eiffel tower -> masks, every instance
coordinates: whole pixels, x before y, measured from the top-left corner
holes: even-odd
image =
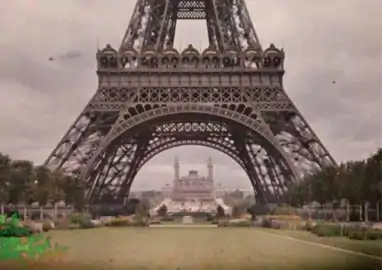
[[[242,167],[252,184],[258,201],[265,203],[279,203],[285,201],[288,183],[301,179],[306,173],[336,164],[334,160],[285,92],[283,83],[285,52],[272,44],[263,50],[248,11],[245,0],[137,0],[131,19],[119,49],[108,45],[96,54],[97,61],[98,89],[81,113],[50,155],[45,164],[52,170],[60,169],[81,178],[86,187],[86,201],[93,204],[111,200],[122,203],[127,197],[136,174],[152,157],[165,150],[181,145],[201,145],[216,149],[228,155]],[[181,52],[173,48],[177,20],[205,20],[207,25],[209,46],[201,52],[190,45]]]

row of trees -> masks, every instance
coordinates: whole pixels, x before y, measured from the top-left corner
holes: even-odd
[[[24,205],[24,216],[33,203],[38,203],[40,207],[41,220],[43,216],[42,207],[50,203],[55,207],[54,215],[56,215],[58,202],[63,201],[67,204],[73,205],[81,211],[84,206],[84,188],[79,180],[70,176],[64,174],[60,171],[52,172],[44,166],[35,166],[32,162],[24,160],[11,160],[9,156],[0,153],[0,201],[1,213],[4,214],[4,207],[9,204],[16,205]]]
[[[341,201],[345,200],[348,207],[351,205],[361,205],[360,209],[364,209],[366,214],[368,204],[376,205],[380,204],[382,193],[382,149],[378,149],[376,153],[365,160],[359,161],[352,161],[341,164],[337,167],[327,167],[308,176],[302,181],[294,183],[290,185],[288,194],[289,202],[292,206],[301,207],[312,202],[316,202],[323,206],[329,203],[334,208],[338,208]],[[64,174],[60,171],[52,172],[43,166],[35,166],[32,162],[23,160],[12,160],[6,155],[0,154],[0,201],[1,213],[4,213],[4,206],[8,204],[17,205],[22,204],[27,210],[33,203],[37,202],[41,209],[41,216],[43,215],[42,207],[50,203],[56,208],[58,202],[63,201],[68,205],[74,205],[77,210],[82,211],[85,205],[84,198],[84,188],[81,182],[77,179]],[[248,207],[243,205],[242,209],[236,209],[236,213]]]
[[[360,215],[367,221],[368,206],[372,205],[376,207],[377,215],[379,215],[382,195],[382,149],[378,149],[376,153],[365,160],[357,161],[352,161],[340,164],[338,167],[329,167],[311,174],[301,181],[290,185],[288,194],[290,205],[298,207],[316,202],[322,206],[330,204],[334,210],[333,213],[335,215],[336,210],[340,205],[342,201],[346,203],[347,220],[349,217],[349,206],[358,205],[360,210]]]

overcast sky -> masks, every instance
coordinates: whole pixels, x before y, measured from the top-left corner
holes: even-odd
[[[285,86],[287,92],[337,161],[365,158],[382,145],[382,121],[378,119],[382,111],[382,0],[247,0],[248,7],[263,47],[272,43],[286,50],[286,63]],[[100,45],[111,44],[118,47],[128,24],[135,0],[13,0],[0,2],[0,151],[10,154],[14,158],[32,160],[38,164],[43,162],[94,93],[97,86],[95,55],[98,41]],[[210,156],[214,159],[216,180],[228,187],[249,187],[249,181],[238,165],[228,157],[216,151],[201,147],[187,147],[187,151],[183,148],[175,148],[157,155],[140,172],[134,184],[135,189],[157,188],[173,180],[173,158],[178,155],[181,163],[182,175],[192,168],[199,169],[203,175],[206,171],[204,160]],[[207,45],[205,22],[181,21],[177,27],[176,46],[184,48],[191,42],[198,48]],[[56,61],[49,61],[48,57],[54,57]]]

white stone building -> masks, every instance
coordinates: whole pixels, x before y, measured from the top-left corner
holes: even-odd
[[[180,212],[215,212],[218,205],[221,205],[228,214],[231,212],[231,208],[225,205],[222,199],[222,194],[217,191],[217,187],[214,182],[213,171],[213,164],[211,158],[208,159],[207,164],[207,176],[201,176],[197,170],[189,170],[187,175],[182,177],[180,175],[180,167],[178,158],[175,158],[174,169],[174,179],[172,185],[167,184],[162,191],[165,197],[164,201],[152,209],[153,212],[158,210],[161,205],[166,205],[169,213]]]

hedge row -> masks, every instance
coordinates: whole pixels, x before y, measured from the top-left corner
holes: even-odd
[[[146,227],[150,225],[149,221],[142,219],[121,218],[120,218],[114,218],[116,219],[112,219],[106,226],[113,227],[125,227],[129,226],[138,227]]]
[[[252,227],[253,225],[251,221],[247,220],[241,220],[237,221],[229,220],[222,220],[217,223],[218,227]]]
[[[303,222],[297,222],[293,220],[279,220],[271,216],[267,216],[262,218],[260,222],[256,225],[266,228],[281,229],[290,229],[303,230],[308,231],[318,236],[323,237],[347,237],[351,239],[362,240],[375,240],[382,239],[382,230],[371,228],[366,226],[349,224],[334,224],[327,223],[317,224],[311,221]]]
[[[282,216],[280,219],[279,216],[265,216],[258,221],[257,221],[255,225],[258,226],[266,228],[281,229],[294,229],[303,230],[307,230],[309,229],[304,227],[308,224],[304,224],[301,220],[301,219],[294,217],[296,216],[291,216],[290,218]]]
[[[321,237],[334,237],[343,236],[351,238],[349,239],[362,240],[375,240],[382,239],[382,230],[371,228],[359,226],[350,225],[332,224],[318,224],[310,231],[314,234]]]

